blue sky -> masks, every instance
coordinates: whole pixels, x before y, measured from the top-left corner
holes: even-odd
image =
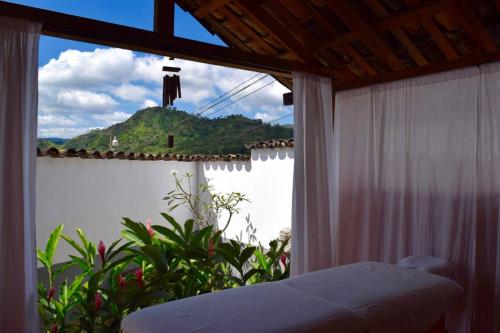
[[[39,66],[39,137],[72,137],[94,128],[106,127],[114,123],[123,121],[136,111],[146,106],[152,106],[161,102],[161,92],[162,66],[167,64],[181,67],[181,83],[184,97],[173,104],[178,108],[189,112],[204,111],[201,107],[248,79],[254,77],[249,83],[256,83],[230,99],[207,111],[202,115],[209,115],[216,111],[211,117],[224,116],[230,114],[242,114],[248,117],[269,121],[291,114],[292,108],[281,106],[282,94],[288,90],[271,78],[257,73],[180,60],[169,61],[167,58],[91,44],[42,36],[40,43]],[[149,30],[153,29],[153,0],[17,0],[13,2]],[[218,37],[209,33],[188,13],[176,6],[175,19],[175,35],[219,45],[225,45]],[[257,91],[226,108],[221,108],[254,91]],[[293,116],[278,121],[282,123],[293,123]]]

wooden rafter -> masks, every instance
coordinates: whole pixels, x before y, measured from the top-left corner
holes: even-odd
[[[238,27],[244,31],[246,35],[250,37],[250,41],[246,41],[247,44],[251,43],[255,43],[265,54],[268,54],[273,56],[277,56],[276,50],[264,40],[263,40],[261,36],[250,27],[245,24],[239,24]],[[227,20],[224,24],[228,25],[238,22],[236,17],[231,10],[223,8],[218,9],[222,14],[226,16]]]
[[[426,30],[442,52],[443,52],[447,59],[454,59],[458,58],[458,54],[454,47],[432,19],[432,17],[425,17],[420,22]]]
[[[383,19],[376,23],[370,26],[370,29],[378,33],[382,33],[396,27],[402,27],[404,24],[416,22],[422,19],[439,13],[448,9],[447,5],[443,3],[435,3],[430,5],[419,5],[406,12]],[[355,32],[351,32],[344,34],[331,36],[313,43],[312,46],[327,45],[335,47],[341,44],[349,42],[355,39],[359,38],[359,34]]]
[[[174,37],[174,0],[154,0],[154,31],[170,39]]]
[[[374,84],[393,81],[430,74],[481,64],[496,61],[500,61],[500,52],[496,53],[491,53],[458,58],[451,60],[447,60],[430,64],[426,66],[416,67],[410,68],[403,71],[386,73],[376,77],[372,77],[365,79],[337,84],[337,90],[347,90]]]
[[[198,18],[202,18],[208,15],[209,13],[218,9],[230,2],[232,0],[212,0],[207,3],[201,6],[196,10],[194,11],[193,15]]]
[[[470,5],[469,1],[458,0],[452,1],[448,0],[450,8],[457,17],[460,22],[463,26],[465,30],[469,35],[475,42],[479,48],[484,50],[488,52],[493,52],[497,51],[496,45],[492,38],[491,34],[481,22],[474,12]]]
[[[448,59],[454,59],[458,57],[458,53],[450,42],[442,32],[433,20],[432,15],[429,15],[421,17],[420,22],[424,28],[430,35],[433,40],[446,57]],[[418,7],[418,0],[405,0],[405,3],[412,9]],[[449,8],[449,4],[443,2],[443,6],[447,9]],[[432,14],[437,14],[437,12]]]
[[[330,36],[339,36],[338,32],[335,29],[330,22],[329,22],[318,12],[317,7],[308,1],[302,1],[298,3],[305,12],[310,12],[313,17],[322,27]],[[377,75],[377,71],[362,57],[359,54],[349,43],[344,45],[338,45],[337,47],[340,51],[345,53],[352,57],[357,64],[369,75],[372,76]],[[355,74],[350,67],[345,64],[336,61],[335,66],[340,68],[344,68],[350,73]],[[317,45],[316,48],[320,49],[325,47],[325,45]]]
[[[43,34],[51,36],[81,41],[161,55],[169,56],[206,63],[262,72],[280,76],[289,76],[293,70],[297,70],[330,76],[330,73],[320,66],[308,65],[300,63],[257,54],[177,37],[167,40],[161,35],[156,32],[81,17],[37,8],[0,1],[0,15],[41,22]]]
[[[310,51],[302,44],[298,41],[278,22],[266,11],[259,5],[259,1],[255,0],[240,0],[238,3],[252,19],[255,23],[256,22],[277,39],[282,42],[285,46],[301,60],[308,63],[317,63],[316,59]]]
[[[401,60],[389,49],[378,35],[368,26],[354,9],[350,6],[346,0],[339,0],[334,2],[328,2],[328,6],[341,18],[343,22],[351,28],[367,46],[380,61],[385,62],[394,70],[403,70],[405,67]]]
[[[389,30],[403,46],[418,65],[422,66],[429,64],[426,58],[408,37],[401,27],[395,27]],[[390,16],[386,9],[382,5],[379,0],[367,0],[367,3],[377,15],[378,17],[382,18],[386,18]]]

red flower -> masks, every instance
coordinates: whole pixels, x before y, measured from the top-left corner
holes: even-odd
[[[142,269],[138,267],[135,271],[135,275],[137,280],[138,286],[141,290],[143,287],[143,273]]]
[[[51,327],[50,332],[53,333],[58,333],[59,329],[57,325],[55,324],[54,323]]]
[[[98,293],[96,293],[95,296],[95,310],[96,312],[100,310],[102,306],[103,302],[101,295]]]
[[[102,262],[104,265],[105,257],[105,251],[106,249],[104,243],[101,241],[100,241],[97,248]]]
[[[282,254],[280,258],[281,262],[284,266],[286,266],[287,258],[288,257],[284,254]]]
[[[53,287],[49,289],[47,293],[47,297],[49,301],[53,298],[56,292],[55,288]]]
[[[146,223],[146,228],[148,233],[150,237],[153,237],[155,233],[155,231],[152,227],[152,223],[150,219],[148,219]]]
[[[118,282],[119,286],[122,291],[125,289],[126,285],[126,281],[124,277],[120,274],[118,277]]]
[[[214,241],[210,238],[209,237],[208,244],[208,255],[211,257],[215,255],[215,246]]]

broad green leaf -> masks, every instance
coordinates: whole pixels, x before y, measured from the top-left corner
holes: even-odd
[[[45,252],[38,248],[36,249],[38,261],[48,270],[50,270],[51,267],[48,261],[47,260],[45,253]]]
[[[205,237],[206,237],[210,234],[212,230],[212,226],[208,226],[198,231],[193,238],[192,237],[191,244],[194,246],[201,246],[201,243]]]
[[[185,247],[185,243],[183,239],[173,231],[163,226],[157,225],[153,225],[152,228],[167,238],[167,239],[175,244],[180,247],[183,248]]]
[[[265,256],[260,249],[257,249],[254,253],[256,257],[260,267],[265,270],[268,271],[269,271],[270,267],[267,261]]]
[[[184,234],[183,229],[175,220],[171,215],[165,213],[161,213],[162,216],[173,226],[175,230],[180,233],[180,234],[184,239]]]
[[[141,247],[141,251],[148,257],[149,257],[154,264],[156,269],[160,274],[164,272],[168,269],[167,265],[167,261],[164,255],[158,246],[148,245],[144,245],[146,246]]]
[[[61,237],[69,244],[78,252],[79,252],[82,257],[86,257],[86,253],[80,245],[74,240],[68,236],[63,234],[61,234]]]
[[[61,226],[56,227],[50,235],[47,242],[46,247],[45,253],[46,259],[49,265],[52,266],[53,256],[57,247],[57,245],[59,241],[60,235],[62,231],[64,226],[60,225]]]
[[[130,247],[134,242],[131,241],[124,244],[118,248],[113,252],[112,253],[108,253],[108,256],[107,261],[109,261],[117,255],[121,253]]]
[[[142,246],[145,245],[143,241],[133,232],[130,230],[122,230],[121,233],[122,237],[134,243],[138,246]]]
[[[78,263],[74,261],[70,261],[58,266],[57,267],[53,274],[53,278],[54,280],[62,273],[72,267],[78,265]]]
[[[254,247],[247,247],[242,251],[240,256],[239,257],[240,264],[243,266],[244,265],[246,261],[250,259],[254,253],[256,248]]]
[[[259,269],[252,269],[243,275],[243,282],[245,282],[245,283],[254,275],[258,273],[263,273],[263,270]]]
[[[194,224],[194,220],[190,219],[185,222],[184,227],[185,231],[184,232],[184,238],[186,242],[187,244],[191,236],[193,229]]]
[[[151,242],[151,238],[146,228],[143,224],[136,222],[133,221],[128,218],[123,218],[123,220],[122,224],[133,232],[136,236],[138,238],[145,244],[150,244]]]

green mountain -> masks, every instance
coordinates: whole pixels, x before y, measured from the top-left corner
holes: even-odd
[[[116,136],[119,142],[117,150],[129,152],[183,154],[231,154],[248,153],[248,149],[243,145],[257,141],[293,137],[293,128],[286,126],[265,124],[260,120],[255,120],[239,115],[234,115],[218,118],[191,117],[187,112],[159,107],[154,107],[140,110],[124,122],[113,125],[105,129],[97,129],[76,137],[64,143],[63,148],[69,148],[108,151],[111,137]],[[167,135],[174,135],[174,148],[167,148]]]
[[[68,141],[68,139],[58,138],[38,138],[37,141],[37,145],[40,149],[44,150],[48,149],[52,147],[59,148],[64,145],[64,143]]]

